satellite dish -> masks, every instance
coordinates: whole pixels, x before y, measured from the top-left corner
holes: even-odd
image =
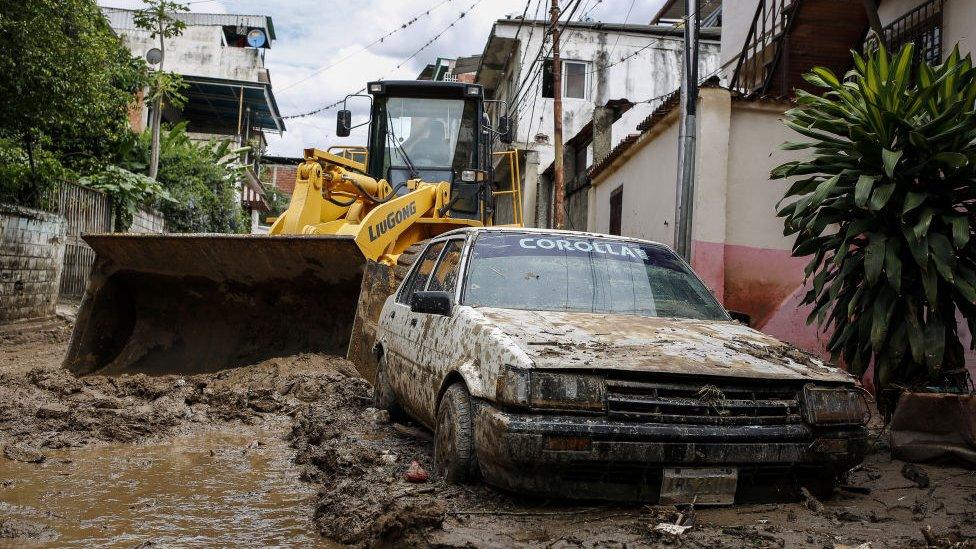
[[[266,42],[266,37],[264,31],[260,29],[253,29],[247,33],[246,37],[248,45],[252,47],[257,48],[264,46]]]
[[[162,59],[162,51],[158,48],[152,48],[146,52],[145,57],[148,63],[152,65],[156,65],[160,63]]]

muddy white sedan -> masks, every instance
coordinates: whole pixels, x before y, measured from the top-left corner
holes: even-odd
[[[503,489],[552,496],[709,504],[792,497],[802,485],[821,493],[828,490],[836,476],[860,462],[866,447],[867,406],[851,375],[731,319],[689,267],[669,247],[645,241],[585,233],[504,228],[456,230],[431,240],[397,291],[384,304],[374,350],[378,361],[375,395],[377,407],[406,413],[434,431],[436,468],[450,481],[465,482],[480,478]]]

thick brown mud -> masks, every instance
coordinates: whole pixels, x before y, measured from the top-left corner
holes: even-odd
[[[903,474],[903,463],[891,460],[882,443],[846,481],[848,485],[827,501],[701,509],[549,501],[510,495],[485,486],[451,486],[432,475],[426,482],[412,483],[405,479],[413,461],[432,472],[430,435],[413,425],[392,424],[386,415],[370,407],[371,389],[342,358],[302,354],[208,375],[170,376],[74,377],[59,368],[71,327],[57,324],[28,334],[0,335],[0,547],[110,546],[321,546],[550,547],[631,547],[654,546],[705,547],[976,547],[976,473],[960,468],[919,465],[929,482],[920,488],[916,470]],[[679,534],[660,531],[658,525],[677,522],[692,527]]]

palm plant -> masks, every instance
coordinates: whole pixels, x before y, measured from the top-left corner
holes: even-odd
[[[854,52],[854,68],[842,80],[826,68],[815,68],[804,77],[810,84],[827,89],[821,96],[797,90],[797,107],[787,112],[785,124],[806,138],[803,142],[788,142],[782,146],[788,150],[809,149],[812,154],[801,160],[784,163],[773,170],[771,177],[795,179],[781,202],[790,201],[777,214],[784,219],[785,235],[794,235],[793,256],[813,256],[804,272],[811,287],[803,301],[814,306],[808,320],[832,333],[827,346],[834,359],[842,358],[855,375],[861,376],[873,361],[876,393],[887,396],[901,387],[935,386],[961,391],[969,387],[957,320],[960,316],[976,334],[976,241],[972,238],[976,208],[976,70],[969,55],[962,57],[957,48],[941,66],[921,64],[912,70],[913,44],[908,44],[893,57],[882,47],[863,56]]]

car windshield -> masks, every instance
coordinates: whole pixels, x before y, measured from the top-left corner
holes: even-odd
[[[471,250],[462,303],[471,306],[531,310],[568,311],[630,314],[653,317],[670,317],[712,320],[728,320],[727,314],[701,282],[675,254],[665,247],[613,239],[542,234],[488,234],[480,234]]]

